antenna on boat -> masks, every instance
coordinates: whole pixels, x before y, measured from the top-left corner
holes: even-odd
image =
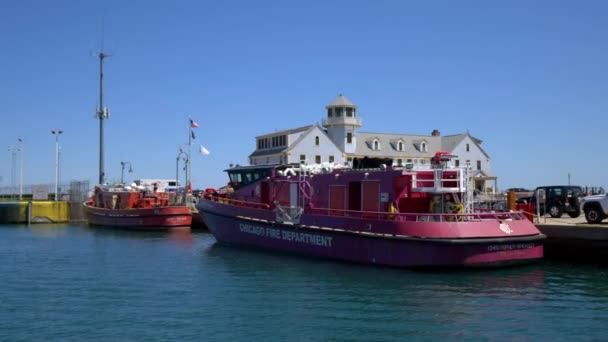
[[[96,111],[96,115],[99,119],[99,184],[104,184],[105,180],[104,163],[104,119],[108,119],[110,114],[108,107],[104,107],[103,96],[103,62],[106,57],[110,57],[112,55],[107,54],[103,51],[104,35],[104,22],[102,19],[102,27],[101,48],[97,55],[99,59],[100,76],[99,79],[99,106]]]

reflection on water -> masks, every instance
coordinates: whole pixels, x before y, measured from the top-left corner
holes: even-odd
[[[581,265],[546,262],[511,268],[475,270],[414,270],[376,267],[219,246],[207,232],[146,232],[93,228],[86,226],[47,227],[53,239],[46,239],[41,227],[8,226],[0,228],[0,274],[3,290],[0,294],[0,340],[217,340],[222,341],[245,340],[454,340],[601,340],[606,336],[608,315],[608,285],[606,269]]]

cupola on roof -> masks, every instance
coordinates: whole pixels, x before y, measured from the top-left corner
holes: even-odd
[[[339,94],[339,95],[333,102],[326,106],[326,108],[341,107],[346,107],[357,108],[357,106],[356,106],[342,94]]]

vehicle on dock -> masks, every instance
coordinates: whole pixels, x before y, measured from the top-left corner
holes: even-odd
[[[438,152],[431,166],[397,167],[382,164],[372,168],[356,168],[327,164],[309,166],[296,164],[280,165],[238,166],[227,170],[231,186],[223,191],[208,191],[200,198],[197,207],[209,229],[219,243],[356,262],[400,267],[437,266],[493,266],[529,262],[542,258],[544,235],[520,212],[474,211],[473,206],[473,188],[469,170],[465,168],[452,168],[447,166],[452,155]]]
[[[584,195],[583,189],[579,186],[567,185],[556,185],[554,186],[540,186],[535,189],[532,196],[528,198],[521,198],[519,203],[525,204],[526,203],[531,204],[529,210],[534,214],[539,214],[543,216],[548,213],[552,218],[559,218],[565,213],[572,218],[576,218],[580,216],[581,212],[581,200]]]
[[[596,195],[587,196],[582,199],[582,206],[585,217],[588,223],[597,224],[601,223],[604,219],[608,218],[608,194],[600,194]]]

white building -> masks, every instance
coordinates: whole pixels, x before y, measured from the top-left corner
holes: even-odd
[[[327,107],[327,117],[322,121],[322,125],[313,125],[256,136],[256,149],[249,157],[251,165],[291,163],[318,164],[324,162],[344,163],[351,162],[356,158],[380,158],[391,159],[394,165],[400,166],[406,164],[423,165],[428,164],[437,151],[445,151],[457,156],[450,162],[452,167],[470,165],[474,174],[475,188],[481,191],[497,192],[497,178],[491,174],[490,158],[481,145],[482,141],[472,136],[468,133],[443,136],[435,128],[430,135],[397,134],[381,133],[359,132],[362,122],[361,118],[357,116],[357,107],[341,94]]]

